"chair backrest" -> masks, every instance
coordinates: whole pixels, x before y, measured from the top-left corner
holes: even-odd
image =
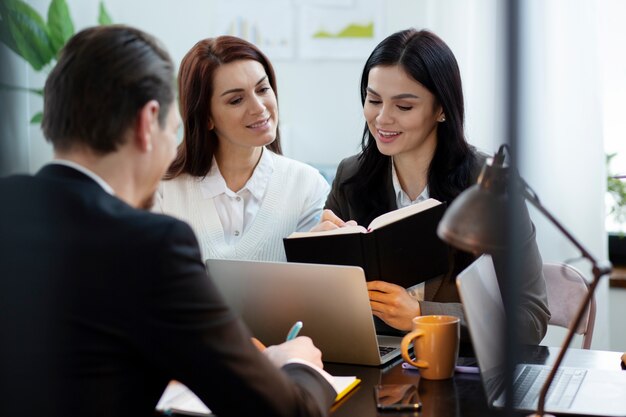
[[[569,265],[561,263],[544,263],[543,267],[543,271],[546,283],[547,295],[551,316],[549,324],[568,328],[573,321],[583,300],[588,294],[589,288],[588,284],[581,272]],[[575,333],[583,335],[582,348],[589,349],[591,345],[595,320],[596,308],[595,298],[593,296],[584,316]]]

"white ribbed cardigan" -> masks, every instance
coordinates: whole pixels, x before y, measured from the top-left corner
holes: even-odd
[[[203,197],[200,187],[201,178],[184,174],[174,179],[161,182],[153,210],[174,216],[189,223],[194,231],[199,242],[203,258],[260,260],[267,261],[286,261],[282,239],[295,231],[302,215],[310,209],[310,205],[316,197],[311,194],[320,180],[325,181],[317,170],[306,164],[272,153],[274,168],[267,189],[259,210],[249,228],[236,244],[228,245],[225,240],[222,226],[212,198]],[[319,206],[320,215],[324,206]]]

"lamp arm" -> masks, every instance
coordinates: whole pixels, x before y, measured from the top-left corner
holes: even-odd
[[[524,198],[543,214],[549,221],[561,231],[565,236],[581,253],[584,258],[591,262],[592,266],[593,280],[589,285],[589,289],[583,303],[579,307],[574,323],[571,324],[558,356],[543,386],[539,396],[536,416],[543,416],[547,394],[555,376],[570,345],[576,330],[580,323],[594,294],[601,277],[610,273],[612,268],[609,264],[605,266],[599,266],[597,261],[585,247],[554,217],[540,202],[533,190],[521,177],[517,176],[517,180],[521,186],[521,191]]]

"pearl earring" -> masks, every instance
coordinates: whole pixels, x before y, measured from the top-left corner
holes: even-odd
[[[440,122],[445,122],[446,119],[445,116],[443,116],[440,118]]]

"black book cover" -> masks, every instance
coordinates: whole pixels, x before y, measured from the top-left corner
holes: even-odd
[[[284,245],[288,262],[316,263],[359,266],[364,269],[367,280],[384,280],[407,288],[447,272],[448,264],[448,247],[435,233],[447,206],[443,203],[401,219],[366,233],[355,233],[294,238],[284,238]]]

